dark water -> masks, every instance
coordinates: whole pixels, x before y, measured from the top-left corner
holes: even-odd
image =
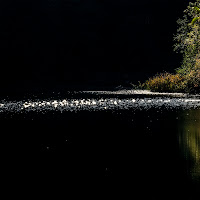
[[[30,196],[36,194],[40,191],[45,195],[57,195],[62,194],[67,197],[70,194],[83,196],[85,194],[89,195],[96,194],[92,197],[120,197],[125,198],[130,197],[134,199],[162,199],[166,198],[191,199],[199,199],[200,177],[200,112],[199,108],[182,109],[178,107],[170,109],[160,104],[160,106],[141,109],[133,108],[130,106],[126,109],[85,110],[73,111],[62,111],[50,110],[47,112],[36,112],[34,111],[14,113],[0,113],[1,125],[1,164],[2,168],[1,173],[3,185],[8,190],[7,195],[14,194],[12,193],[23,195],[27,192]]]

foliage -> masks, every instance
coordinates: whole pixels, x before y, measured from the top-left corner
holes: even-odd
[[[184,83],[184,90],[185,92],[194,93],[200,93],[200,70],[192,70],[187,74],[185,75],[183,85]]]
[[[163,73],[165,74],[159,74],[148,80],[143,84],[143,88],[156,92],[179,92],[196,93],[200,93],[200,70],[191,70],[190,72],[185,75],[178,74]]]
[[[177,24],[178,22],[179,29],[178,27],[177,34],[173,37],[176,42],[174,46],[174,50],[183,54],[183,57],[182,66],[176,70],[177,73],[184,74],[184,75],[188,73],[195,68],[196,63],[200,58],[200,0],[198,0],[194,3],[190,2],[186,10],[184,10],[184,14],[183,19],[178,19]]]
[[[173,74],[167,73],[159,74],[148,80],[143,84],[143,88],[148,89],[152,91],[163,92],[181,92],[196,93],[200,93],[200,0],[196,0],[195,4],[190,2],[186,10],[184,10],[184,14],[183,19],[179,19],[177,22],[179,26],[177,33],[174,37],[176,43],[174,46],[174,50],[183,54],[183,59],[181,67],[175,70],[177,74]]]
[[[151,78],[144,83],[144,88],[148,89],[155,92],[159,91],[160,92],[178,92],[183,90],[183,88],[182,84],[184,80],[183,76],[179,74],[162,73],[157,75],[152,78]]]

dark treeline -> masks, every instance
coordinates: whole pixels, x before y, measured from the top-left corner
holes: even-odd
[[[76,0],[44,0],[40,1],[24,0],[18,1],[2,1],[0,7],[0,34],[1,46],[0,44],[1,88],[2,91],[29,88],[57,85],[70,88],[90,89],[91,85],[95,88],[110,86],[115,86],[129,82],[135,82],[146,79],[148,76],[164,70],[171,71],[179,66],[181,57],[173,52],[173,36],[176,32],[176,20],[181,17],[184,9],[188,3],[188,0],[180,0],[175,2],[172,0],[146,0],[142,1],[124,0],[111,0],[107,1],[93,0],[82,1]]]

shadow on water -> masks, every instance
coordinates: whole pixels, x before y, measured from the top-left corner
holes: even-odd
[[[157,199],[170,198],[174,197],[180,199],[195,199],[198,194],[200,170],[199,163],[200,159],[199,155],[200,151],[199,141],[200,131],[200,109],[189,110],[175,109],[168,109],[161,106],[156,108],[142,109],[133,108],[117,110],[101,110],[93,111],[85,110],[74,112],[66,111],[62,113],[58,111],[49,111],[44,113],[36,112],[31,112],[6,114],[4,113],[0,115],[2,131],[1,138],[2,157],[5,179],[4,185],[16,187],[15,186],[26,188],[28,184],[37,183],[28,189],[39,189],[43,190],[44,186],[51,188],[57,187],[62,188],[64,192],[71,192],[71,189],[82,188],[86,187],[104,196],[105,192],[111,196],[132,197],[139,199]]]

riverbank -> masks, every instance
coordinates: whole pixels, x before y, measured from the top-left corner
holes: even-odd
[[[153,92],[149,90],[119,90],[117,91],[82,91],[81,93],[87,94],[89,95],[93,94],[94,95],[100,95],[117,96],[124,96],[128,97],[132,96],[143,97],[165,97],[182,98],[200,98],[200,93],[198,96],[197,94],[195,95],[187,93],[176,93],[158,92]]]
[[[178,71],[174,74],[168,73],[163,73],[155,75],[155,76],[150,78],[143,83],[142,84],[140,83],[138,87],[141,89],[145,89],[150,90],[154,92],[170,92],[174,93],[175,92],[179,92],[193,94],[200,94],[200,72],[199,68],[197,68],[195,69],[187,70],[185,73],[179,71],[181,70],[175,70]]]

